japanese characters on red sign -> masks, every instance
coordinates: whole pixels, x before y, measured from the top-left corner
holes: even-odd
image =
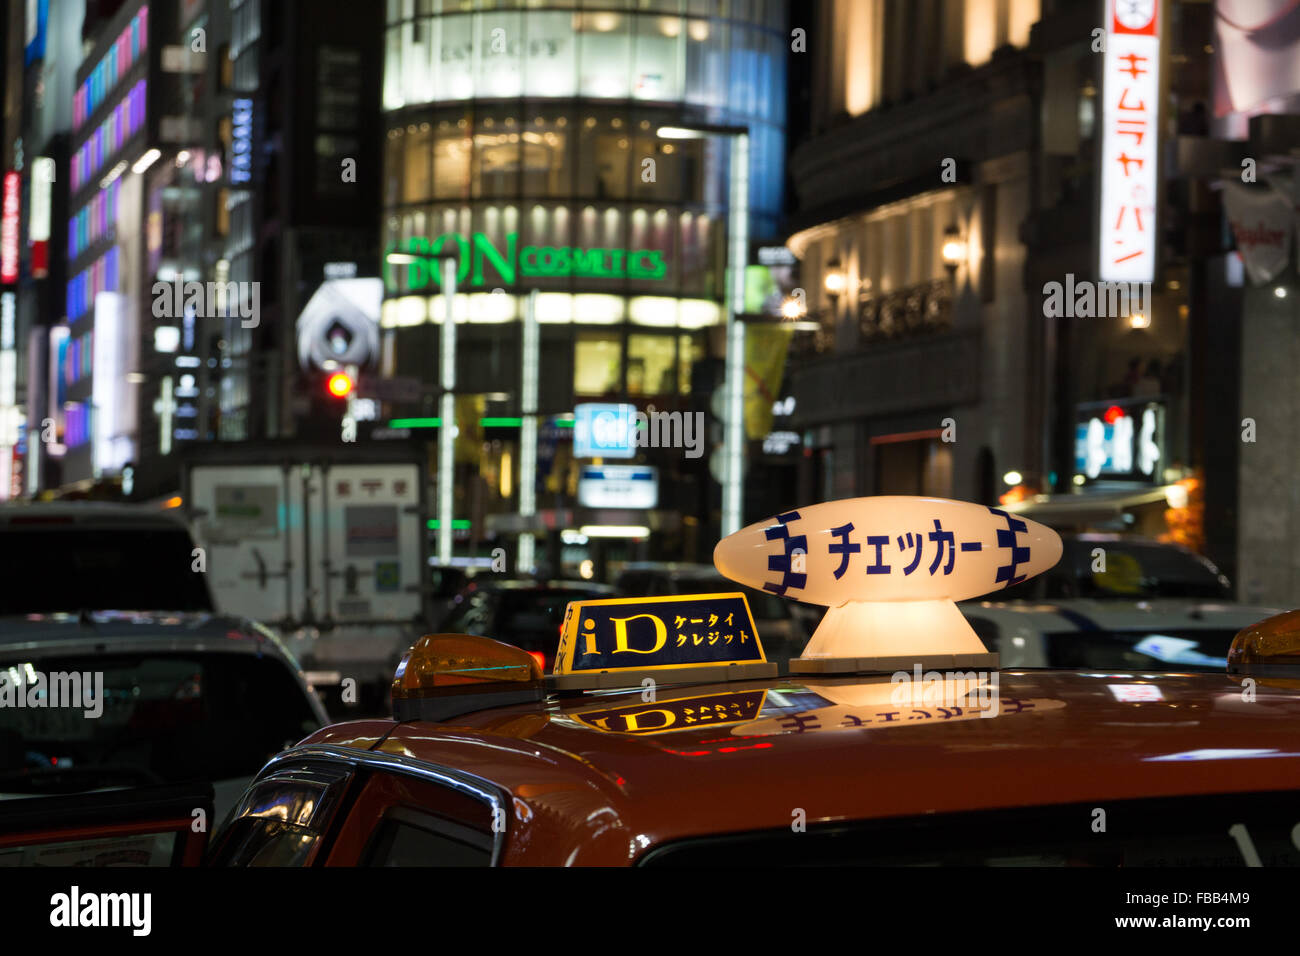
[[[1153,278],[1156,252],[1156,214],[1159,131],[1159,4],[1154,0],[1109,0],[1103,82],[1101,194],[1099,216],[1099,276],[1102,281],[1150,282]]]

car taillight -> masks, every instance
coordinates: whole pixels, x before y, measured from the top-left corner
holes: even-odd
[[[541,652],[532,651],[528,652],[533,659],[537,661],[538,665],[542,670],[544,674],[546,670],[546,664],[545,655]]]

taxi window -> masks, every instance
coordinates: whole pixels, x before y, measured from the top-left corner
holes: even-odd
[[[427,866],[454,867],[488,867],[491,863],[493,848],[491,838],[486,834],[440,818],[403,809],[396,809],[388,812],[379,825],[361,862],[364,866],[385,867]]]
[[[813,827],[800,834],[788,829],[686,840],[651,849],[638,861],[639,865],[694,866],[815,866],[838,865],[916,866],[1187,867],[1300,866],[1300,850],[1290,836],[1300,821],[1296,791],[1250,793],[1115,801],[1108,803],[1108,827],[1100,834],[1077,822],[1090,819],[1092,803],[935,815]]]
[[[351,774],[345,767],[286,768],[258,781],[251,786],[214,842],[209,861],[215,866],[267,866],[286,867],[311,865],[320,849],[327,830],[337,811]]]

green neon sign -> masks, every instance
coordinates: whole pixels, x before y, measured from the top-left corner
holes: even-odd
[[[581,248],[577,247],[533,246],[518,247],[518,232],[507,233],[505,250],[498,249],[485,233],[475,232],[469,237],[452,232],[433,238],[413,237],[402,244],[392,243],[384,251],[384,279],[386,287],[393,288],[393,281],[387,257],[393,253],[404,253],[417,258],[407,265],[407,286],[410,291],[441,287],[440,262],[434,258],[451,243],[455,245],[458,260],[457,287],[480,288],[485,287],[484,262],[488,263],[500,275],[502,284],[513,285],[520,278],[544,277],[623,278],[662,281],[667,275],[667,265],[661,250],[632,250],[610,247]]]

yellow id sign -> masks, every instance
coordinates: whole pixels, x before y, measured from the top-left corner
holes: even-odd
[[[765,656],[744,595],[740,593],[712,594],[570,602],[567,611],[554,670],[555,675],[607,671],[683,668],[703,665],[765,662]]]

